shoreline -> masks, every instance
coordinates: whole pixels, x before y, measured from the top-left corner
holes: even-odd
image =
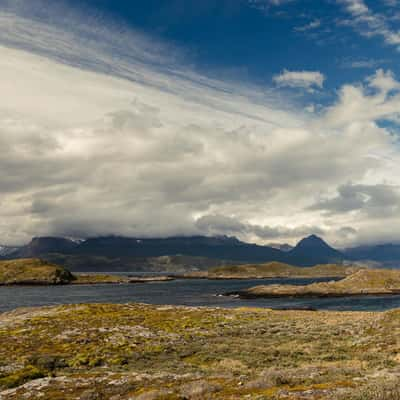
[[[29,282],[4,283],[0,283],[0,287],[3,286],[62,286],[75,285],[118,284],[153,283],[151,282],[169,282],[179,280],[197,280],[220,281],[226,280],[231,281],[271,280],[277,279],[288,280],[306,279],[310,280],[314,279],[335,280],[341,279],[344,277],[334,276],[271,276],[267,277],[263,276],[235,277],[232,276],[222,277],[190,276],[184,275],[165,275],[148,277],[134,276],[126,276],[78,273],[80,274],[73,275],[78,279],[67,282],[57,282],[53,283],[49,282],[37,282],[33,281]]]

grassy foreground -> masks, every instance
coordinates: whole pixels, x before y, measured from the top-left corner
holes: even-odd
[[[117,305],[93,304],[24,309],[0,315],[0,396],[1,400],[38,399],[64,400],[73,399],[147,400],[156,399],[275,399],[390,400],[400,399],[400,393],[396,386],[400,376],[400,310],[383,313],[282,311],[259,309],[222,309],[137,305]]]

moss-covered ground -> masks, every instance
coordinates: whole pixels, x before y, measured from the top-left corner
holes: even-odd
[[[286,311],[276,311],[261,309],[221,309],[139,305],[86,304],[18,310],[0,315],[0,398],[5,400],[34,399],[108,399],[112,400],[191,399],[375,399],[387,400],[399,399],[396,383],[400,376],[400,311],[381,313]]]

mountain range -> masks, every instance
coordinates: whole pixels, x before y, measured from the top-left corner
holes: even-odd
[[[391,244],[372,246],[363,246],[342,250],[335,249],[329,245],[321,238],[313,234],[303,239],[294,247],[274,245],[265,246],[243,242],[234,237],[222,236],[203,236],[156,238],[133,238],[116,236],[96,237],[80,241],[75,241],[60,237],[35,237],[27,245],[16,248],[0,247],[0,258],[18,258],[39,257],[62,265],[74,271],[101,270],[113,271],[118,270],[125,270],[162,271],[176,268],[180,271],[189,270],[201,270],[218,265],[225,265],[241,263],[260,263],[274,261],[278,261],[304,267],[327,263],[338,263],[360,261],[370,261],[395,266],[400,260],[400,245]]]

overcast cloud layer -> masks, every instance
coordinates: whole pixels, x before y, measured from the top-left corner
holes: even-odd
[[[262,91],[236,84],[207,79],[182,66],[183,55],[174,49],[131,31],[115,33],[92,24],[90,29],[77,24],[72,32],[59,21],[56,29],[41,12],[34,20],[25,1],[19,1],[0,6],[0,141],[0,243],[11,244],[24,242],[34,235],[62,235],[78,237],[111,234],[138,236],[163,236],[183,234],[226,234],[257,242],[293,241],[307,234],[318,233],[337,244],[400,239],[400,178],[396,172],[400,159],[396,133],[400,115],[400,84],[390,71],[378,70],[361,82],[342,87],[334,104],[315,113],[311,107],[284,106],[279,91]],[[302,71],[300,77],[311,85],[322,87],[324,77],[316,71],[311,77]]]

